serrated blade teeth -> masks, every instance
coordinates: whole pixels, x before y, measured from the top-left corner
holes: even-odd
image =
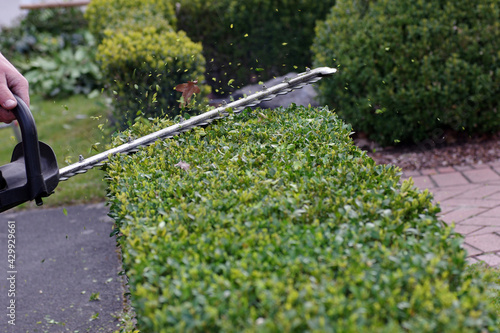
[[[108,160],[109,156],[134,153],[138,151],[140,147],[144,147],[150,145],[159,139],[163,139],[172,138],[195,127],[200,126],[208,125],[214,120],[218,120],[233,114],[238,114],[246,108],[256,106],[263,101],[270,101],[278,95],[283,95],[312,83],[319,81],[323,77],[334,74],[337,70],[333,68],[325,67],[321,67],[313,70],[309,69],[293,78],[285,78],[283,82],[271,87],[265,87],[260,91],[245,98],[229,103],[224,103],[222,106],[186,120],[182,119],[182,123],[179,123],[142,137],[136,138],[128,137],[128,141],[120,146],[108,150],[93,156],[83,159],[76,163],[60,169],[60,181],[64,181],[78,174],[86,173],[88,170],[97,166],[101,166]],[[233,112],[227,112],[230,108]]]

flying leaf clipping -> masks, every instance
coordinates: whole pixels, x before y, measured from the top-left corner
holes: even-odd
[[[175,88],[176,91],[182,92],[182,97],[183,99],[180,104],[179,107],[183,108],[182,107],[187,105],[192,95],[196,93],[196,94],[200,93],[200,89],[196,84],[199,82],[196,80],[194,81],[188,81],[188,83],[178,84]]]

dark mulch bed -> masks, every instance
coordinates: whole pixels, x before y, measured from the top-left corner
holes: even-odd
[[[445,138],[444,142],[438,144],[430,140],[424,142],[418,145],[389,147],[382,148],[375,143],[366,139],[361,135],[353,139],[355,143],[362,149],[367,151],[368,155],[378,163],[383,164],[390,164],[399,166],[404,170],[418,170],[432,168],[455,166],[460,166],[474,164],[482,164],[500,160],[500,133],[492,135],[485,135],[478,137],[458,138],[451,135]]]

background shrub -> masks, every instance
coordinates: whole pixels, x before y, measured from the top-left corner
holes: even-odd
[[[336,2],[332,0],[319,1],[309,0],[251,0],[247,1],[227,0],[182,0],[178,15],[178,28],[186,32],[190,38],[203,43],[203,54],[207,60],[207,72],[208,82],[215,94],[222,95],[255,80],[264,80],[293,71],[302,71],[312,63],[310,48],[314,35],[315,21],[324,19],[329,9]]]
[[[204,78],[205,60],[202,55],[202,46],[198,43],[194,43],[181,31],[177,32],[169,31],[153,26],[136,28],[132,27],[126,30],[107,30],[107,34],[98,48],[98,59],[104,74],[108,88],[114,95],[114,116],[118,123],[118,127],[123,129],[132,123],[137,116],[154,117],[162,115],[174,116],[180,113],[179,106],[180,93],[174,91],[174,87],[179,84],[195,80],[202,82]],[[206,96],[208,89],[200,84]]]
[[[500,127],[499,104],[500,86],[500,3],[494,0],[420,1],[403,0],[351,1],[339,0],[325,21],[318,25],[313,50],[315,57],[315,66],[339,66],[340,70],[333,79],[321,82],[320,89],[323,102],[338,109],[340,115],[358,131],[363,131],[383,145],[398,142],[417,142],[430,137],[435,129],[464,131],[468,134],[498,131]]]
[[[118,28],[125,29],[137,27],[138,24],[147,24],[151,17],[158,16],[162,18],[170,27],[175,28],[176,24],[176,19],[173,1],[165,0],[92,0],[86,10],[86,18],[88,19],[91,32],[100,39],[104,38],[106,29],[114,29]],[[157,19],[156,24],[159,24]]]
[[[431,194],[417,191],[408,181],[399,184],[399,171],[393,167],[377,165],[350,141],[351,128],[326,108],[314,109],[292,107],[270,111],[256,110],[188,133],[176,139],[160,142],[131,156],[114,156],[108,167],[110,215],[116,220],[125,271],[128,276],[132,302],[141,332],[465,332],[498,331],[498,319],[485,294],[485,284],[466,272],[465,252],[461,247],[462,238],[435,217],[439,209],[431,204]],[[151,124],[136,124],[130,132],[117,137],[117,143],[127,140],[128,135],[140,135],[151,131]]]
[[[201,44],[192,42],[183,31],[175,32],[176,20],[173,3],[165,0],[98,0],[92,2],[87,11],[86,15],[94,32],[100,40],[97,58],[104,74],[107,89],[113,94],[113,113],[119,129],[123,129],[133,123],[137,116],[151,117],[166,116],[174,117],[180,113],[179,105],[180,93],[173,90],[176,85],[190,81],[198,80],[202,91],[201,96],[208,94],[208,86],[203,86],[205,65]]]

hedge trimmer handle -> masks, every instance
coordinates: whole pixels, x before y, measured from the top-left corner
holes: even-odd
[[[37,131],[34,119],[28,106],[16,95],[17,107],[12,110],[18,122],[22,137],[22,141],[16,145],[12,154],[11,163],[4,165],[0,167],[0,213],[18,205],[31,200],[35,200],[37,205],[42,205],[43,203],[41,198],[49,196],[57,186],[59,179],[59,171],[55,154],[51,148],[46,144],[38,141]]]

